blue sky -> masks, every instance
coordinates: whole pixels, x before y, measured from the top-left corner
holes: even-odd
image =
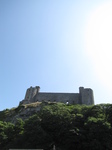
[[[0,110],[1,110],[18,106],[19,102],[24,98],[26,89],[32,86],[40,86],[40,92],[79,92],[78,88],[82,86],[86,88],[92,88],[94,92],[95,104],[104,103],[112,103],[111,87],[112,83],[111,74],[112,74],[111,63],[111,51],[112,47],[111,42],[112,28],[111,30],[112,20],[112,2],[107,0],[68,0],[31,0],[0,0],[0,68],[1,72],[0,85],[0,103],[1,101]]]

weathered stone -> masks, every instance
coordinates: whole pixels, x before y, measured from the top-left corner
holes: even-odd
[[[80,87],[79,89],[79,93],[53,93],[43,92],[39,92],[40,87],[38,86],[34,87],[32,87],[28,88],[26,92],[25,99],[20,102],[20,104],[29,104],[35,102],[41,102],[45,101],[52,102],[59,102],[73,104],[83,104],[90,105],[94,104],[94,101],[93,90],[89,88]]]

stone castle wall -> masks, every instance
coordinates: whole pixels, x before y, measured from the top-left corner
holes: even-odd
[[[33,101],[37,102],[36,101],[42,102],[40,101],[58,102],[61,102],[66,103],[67,102],[77,104],[79,103],[80,104],[79,98],[79,94],[77,93],[43,93],[42,92],[38,93],[34,98]]]
[[[26,104],[35,102],[39,101],[40,102],[44,101],[55,102],[59,102],[73,104],[83,104],[90,105],[94,104],[94,101],[93,90],[89,88],[80,87],[79,89],[79,93],[51,93],[43,92],[39,92],[40,87],[38,86],[34,87],[30,87],[29,90],[28,88],[26,92],[25,99],[19,103],[22,104]]]

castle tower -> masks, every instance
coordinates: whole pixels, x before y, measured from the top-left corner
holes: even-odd
[[[93,90],[89,88],[80,87],[79,89],[80,99],[82,104],[91,105],[95,104],[94,103],[94,101]]]
[[[31,101],[38,92],[39,92],[40,88],[39,86],[33,87],[31,85],[31,87],[27,89],[25,97],[25,100]]]

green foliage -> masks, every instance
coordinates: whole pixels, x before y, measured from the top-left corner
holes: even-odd
[[[6,110],[0,111],[0,120],[3,121],[5,120],[10,111],[9,109],[4,109]]]
[[[13,135],[14,131],[14,125],[13,124],[1,121],[0,122],[0,150],[2,147],[6,147],[12,140],[13,142],[13,138],[14,134]]]
[[[53,145],[55,145],[57,149],[64,150],[68,150],[72,149],[79,150],[85,149],[98,150],[112,150],[112,144],[111,140],[112,136],[112,105],[110,104],[103,104],[91,106],[81,105],[67,105],[60,103],[49,103],[45,104],[45,103],[40,105],[42,105],[41,111],[37,113],[26,120],[24,122],[22,119],[18,119],[16,123],[14,124],[9,123],[11,122],[6,122],[0,121],[0,149],[8,149],[13,148],[26,149],[30,148],[31,149],[42,149],[49,150],[53,148]],[[0,114],[1,117],[8,114],[9,115],[10,110],[6,110]],[[12,111],[17,111],[17,112],[21,109],[19,108],[15,110]]]

